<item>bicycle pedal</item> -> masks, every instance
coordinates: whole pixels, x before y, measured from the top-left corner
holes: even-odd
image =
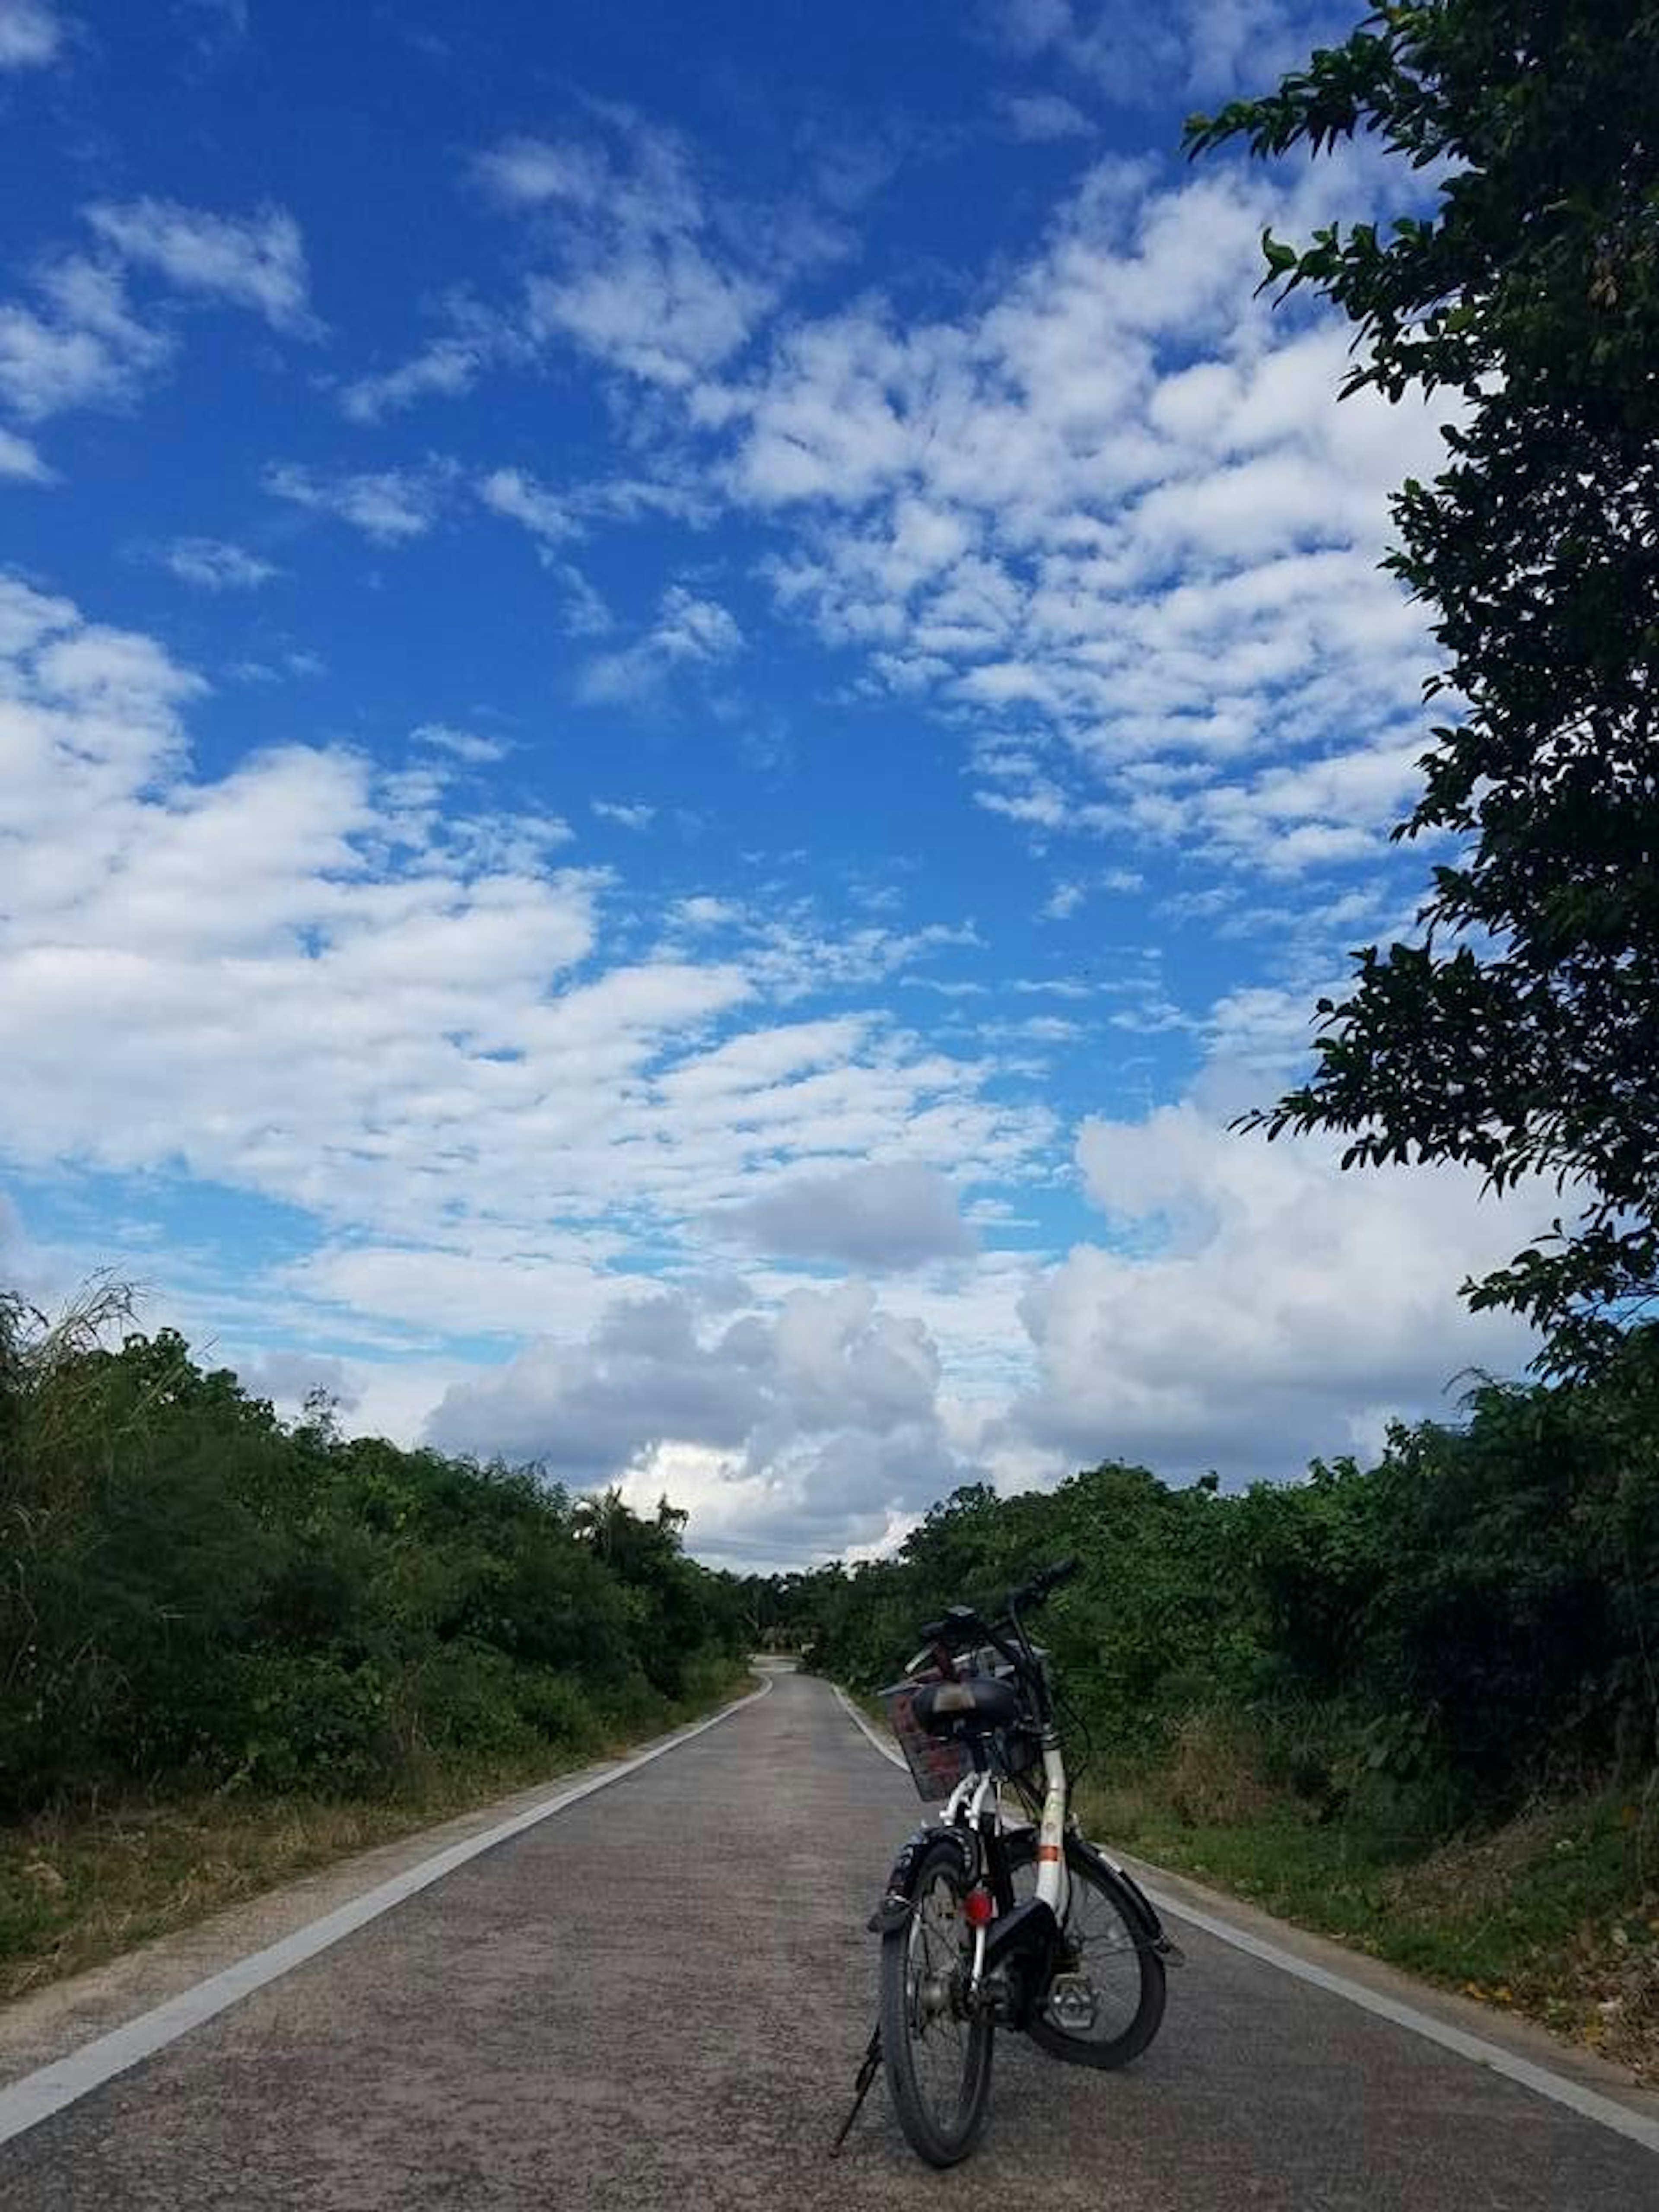
[[[1048,2007],[1060,2027],[1071,2034],[1086,2033],[1094,2026],[1097,2011],[1097,2000],[1091,1983],[1085,1974],[1070,1972],[1055,1975],[1048,1992]]]

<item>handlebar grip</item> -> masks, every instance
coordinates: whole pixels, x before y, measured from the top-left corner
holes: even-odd
[[[1054,1590],[1072,1579],[1080,1571],[1081,1560],[1074,1556],[1036,1571],[1018,1595],[1018,1603],[1022,1606],[1040,1602]]]

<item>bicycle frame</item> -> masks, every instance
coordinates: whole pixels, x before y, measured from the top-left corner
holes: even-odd
[[[1058,1733],[1051,1725],[1043,1731],[1044,1797],[1037,1843],[1036,1897],[1049,1906],[1058,1922],[1063,1922],[1070,1898],[1064,1845],[1069,1805],[1068,1781]],[[984,1845],[990,1845],[992,1885],[1000,1912],[1012,1908],[1012,1898],[1000,1845],[1002,1832],[1001,1778],[989,1768],[964,1777],[942,1809],[941,1820],[945,1827],[968,1827]]]

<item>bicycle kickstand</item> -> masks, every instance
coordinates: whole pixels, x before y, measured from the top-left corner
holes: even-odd
[[[838,2156],[860,2112],[881,2063],[880,2031],[878,2026],[872,2035],[857,2075],[853,2105],[830,2148],[830,2156]]]

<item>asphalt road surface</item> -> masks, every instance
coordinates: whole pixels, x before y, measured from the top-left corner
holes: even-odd
[[[0,2149],[2,2212],[352,2212],[672,2207],[678,2212],[993,2204],[1097,2212],[1656,2212],[1659,2155],[1548,2100],[1204,1935],[1178,1929],[1187,1954],[1158,2041],[1130,2071],[1101,2077],[1050,2063],[1013,2036],[1000,2039],[989,2130],[973,2160],[943,2176],[921,2166],[902,2141],[879,2081],[841,2160],[826,2159],[873,2015],[877,1947],[863,1926],[893,1850],[919,1814],[905,1776],[878,1759],[823,1684],[785,1674],[769,1694],[691,1741],[479,1857]]]

